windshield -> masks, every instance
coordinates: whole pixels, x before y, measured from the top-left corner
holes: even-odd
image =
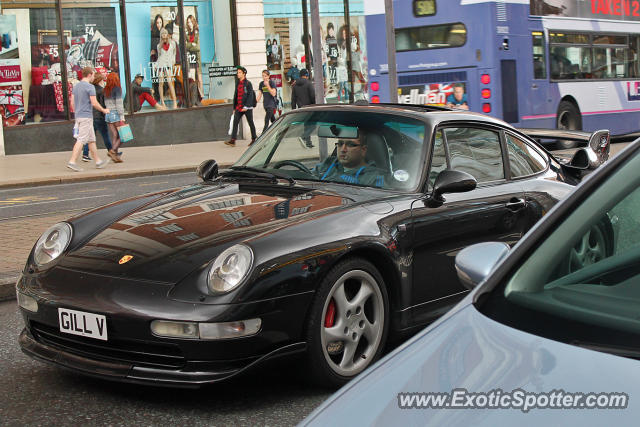
[[[388,189],[413,189],[417,187],[425,165],[423,149],[425,138],[425,124],[420,120],[392,114],[333,110],[334,111],[297,112],[286,115],[272,126],[258,142],[248,149],[233,168],[255,168],[279,175],[286,175],[297,180],[323,181]]]
[[[569,215],[536,249],[508,280],[505,287],[495,289],[490,299],[494,303],[486,305],[489,311],[499,315],[497,319],[512,326],[566,342],[621,355],[640,357],[640,236],[640,166],[640,156],[636,156],[613,174]]]

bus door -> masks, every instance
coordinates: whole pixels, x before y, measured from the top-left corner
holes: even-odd
[[[521,116],[537,116],[550,114],[548,102],[549,80],[548,72],[549,68],[549,61],[546,53],[544,32],[537,30],[531,30],[531,36],[532,48],[531,55],[527,55],[523,56],[522,61],[525,67],[529,67],[529,71],[525,74],[532,76],[528,81],[529,93],[527,99],[528,108],[522,112]]]

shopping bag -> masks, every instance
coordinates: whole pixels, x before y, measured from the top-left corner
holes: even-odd
[[[236,112],[232,113],[230,120],[228,132],[228,135],[232,135],[233,127],[233,122],[235,113]]]
[[[117,127],[118,133],[120,137],[122,143],[128,142],[132,140],[133,140],[133,135],[129,124],[127,124]]]

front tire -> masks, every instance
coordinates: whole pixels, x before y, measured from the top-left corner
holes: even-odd
[[[582,120],[580,112],[577,106],[572,102],[564,100],[559,103],[556,121],[556,125],[557,129],[568,130],[582,130]],[[566,149],[572,148],[578,145],[577,141],[563,140],[558,140],[557,143],[561,148]]]
[[[376,268],[367,260],[360,258],[352,258],[341,262],[331,269],[320,285],[312,303],[307,326],[307,358],[310,374],[315,382],[333,387],[343,385],[362,371],[380,357],[386,341],[388,329],[389,306],[387,292],[382,277]]]

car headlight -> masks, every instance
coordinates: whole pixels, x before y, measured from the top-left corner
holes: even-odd
[[[246,277],[252,267],[253,259],[253,252],[247,245],[239,244],[231,247],[222,252],[214,261],[209,269],[208,280],[208,286],[210,291],[214,293],[228,292],[240,285]]]
[[[42,266],[56,259],[65,251],[72,237],[72,228],[67,222],[61,222],[51,227],[40,237],[35,246],[34,253],[34,261],[38,266]]]

